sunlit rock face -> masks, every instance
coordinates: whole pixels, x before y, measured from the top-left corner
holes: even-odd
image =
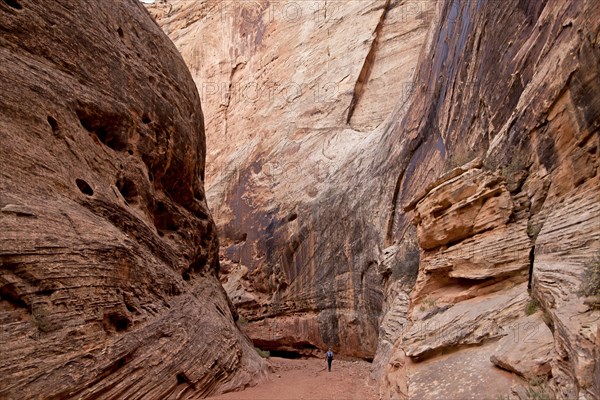
[[[372,358],[376,350],[383,295],[382,276],[377,272],[394,185],[377,172],[382,166],[373,160],[391,119],[399,119],[405,111],[402,103],[411,96],[413,72],[436,4],[430,2],[386,1],[219,2],[209,1],[170,1],[149,6],[149,10],[178,47],[192,72],[204,104],[207,135],[207,198],[219,227],[223,283],[241,314],[251,322],[244,328],[261,348],[310,354],[329,346],[348,355]]]
[[[461,396],[480,393],[506,395],[512,386],[536,375],[551,376],[548,389],[565,398],[596,398],[599,390],[598,315],[591,300],[577,294],[584,271],[600,248],[598,100],[599,11],[591,2],[454,1],[434,2],[343,2],[269,3],[164,2],[149,9],[179,48],[192,71],[201,96],[210,103],[205,109],[208,134],[207,198],[220,228],[222,279],[227,292],[249,323],[244,327],[256,343],[267,349],[313,354],[328,345],[345,354],[372,358],[383,397]],[[531,364],[517,362],[530,350],[521,342],[508,352],[505,339],[512,327],[539,326],[542,345]],[[430,383],[442,371],[445,378],[433,392]],[[537,311],[527,316],[532,297],[538,301]]]
[[[140,3],[104,0],[42,2],[15,0],[0,2],[0,87],[0,228],[0,398],[137,398],[152,399],[193,398],[238,387],[259,379],[265,366],[234,321],[235,315],[217,277],[218,247],[215,226],[207,207],[203,182],[206,149],[202,111],[195,85],[179,53]]]

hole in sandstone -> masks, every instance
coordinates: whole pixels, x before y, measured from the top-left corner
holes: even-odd
[[[120,332],[126,330],[129,326],[129,321],[125,318],[118,317],[118,318],[113,321],[113,324],[117,332]]]
[[[121,178],[115,183],[118,189],[127,203],[136,203],[137,199],[138,193],[135,183],[131,180],[127,178]]]
[[[188,281],[192,278],[191,277],[188,271],[186,270],[187,271],[183,271],[182,276],[182,278],[185,280],[183,281]]]
[[[117,32],[120,38],[123,38],[124,37],[124,33],[121,27],[120,26],[117,30]]]
[[[0,301],[4,300],[11,304],[14,308],[22,308],[26,309],[31,312],[29,305],[25,302],[17,292],[17,291],[13,284],[10,284],[0,287]]]
[[[47,288],[49,289],[44,289],[38,292],[38,294],[46,296],[48,296],[52,295],[55,291],[55,289]]]
[[[438,218],[442,216],[449,207],[450,209],[450,205],[446,206],[437,208],[432,211],[432,214],[433,218]]]
[[[184,372],[181,372],[176,375],[176,379],[178,384],[184,384],[184,383],[194,388],[194,385]]]
[[[247,233],[244,233],[242,234],[237,238],[235,242],[237,243],[244,242],[247,240],[247,235],[248,237]]]
[[[291,222],[297,219],[298,216],[297,213],[294,212],[292,213],[287,217],[287,221],[290,222]]]
[[[118,359],[114,364],[115,370],[117,370],[124,366],[128,361],[127,355]]]
[[[15,9],[20,10],[23,8],[21,4],[15,0],[3,0],[5,4],[6,4],[10,7]]]
[[[166,221],[166,229],[172,231],[176,231],[180,228],[179,227],[178,223],[174,220],[170,218]]]
[[[51,127],[53,133],[55,134],[58,132],[59,128],[57,120],[51,116],[48,116],[47,119],[48,122]]]
[[[189,265],[189,269],[187,270],[194,272],[201,272],[207,264],[207,257],[203,255],[200,255],[196,260]]]
[[[85,181],[81,179],[77,178],[79,179],[76,179],[76,183],[80,191],[84,194],[88,196],[93,196],[94,192],[90,185]]]
[[[128,329],[131,323],[128,317],[118,312],[113,312],[104,315],[103,323],[105,331],[109,332],[112,331],[118,332],[122,332]]]
[[[144,114],[142,118],[142,120],[143,124],[147,124],[146,125],[151,123],[152,122],[150,118],[147,114]]]
[[[205,211],[198,209],[197,209],[193,211],[193,213],[197,218],[202,220],[206,220],[209,218],[207,213]]]
[[[125,131],[125,126],[122,125],[119,116],[115,115],[107,115],[105,116],[97,115],[85,110],[78,110],[77,113],[81,126],[90,133],[95,134],[99,141],[115,151],[124,151],[127,147],[127,138],[121,133]]]
[[[133,153],[133,150],[130,149],[127,151],[129,155],[133,155],[134,151]]]
[[[276,357],[290,359],[297,359],[301,358],[301,354],[297,353],[297,352],[281,350],[270,350],[270,356],[272,357]]]
[[[155,209],[153,214],[155,226],[159,232],[164,230],[173,231],[177,231],[180,227],[171,212],[167,207],[167,205],[161,201],[157,201]]]
[[[464,240],[461,238],[459,238],[451,241],[445,244],[446,248],[449,248],[454,246],[458,244]]]

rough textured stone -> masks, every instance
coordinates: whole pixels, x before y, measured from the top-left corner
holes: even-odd
[[[394,224],[402,226],[415,208],[415,221],[432,229],[417,229],[423,249],[419,277],[412,296],[409,332],[428,319],[447,321],[455,312],[462,316],[461,324],[470,328],[480,314],[459,313],[461,304],[478,304],[491,296],[500,298],[515,289],[526,295],[522,282],[528,269],[533,271],[532,295],[540,301],[552,327],[556,354],[551,362],[553,388],[558,398],[598,398],[597,314],[576,292],[580,285],[583,268],[597,250],[600,221],[596,205],[599,196],[598,155],[599,100],[589,94],[597,91],[600,54],[598,47],[598,10],[588,2],[568,3],[553,1],[523,3],[508,1],[501,3],[484,2],[444,3],[433,21],[425,52],[430,63],[421,64],[416,73],[417,89],[405,118],[399,123],[404,133],[418,143],[414,169],[401,170],[398,196],[408,214],[398,216]],[[480,168],[504,181],[501,197],[510,194],[510,202],[497,203],[484,216],[494,227],[477,232],[478,202],[444,221],[444,213],[453,212],[461,202],[468,205],[474,180],[469,177]],[[456,341],[433,340],[431,335],[411,335],[396,342],[391,360],[402,359],[403,353],[429,355],[432,363],[438,358],[435,348],[451,346],[461,354],[459,335]],[[384,377],[382,392],[391,397],[411,396],[410,381],[422,379],[411,371],[410,359],[405,361],[404,372],[410,376],[407,392],[397,393],[401,385],[393,386],[400,378]],[[444,167],[463,164],[472,159],[472,165],[453,170],[441,179]],[[517,318],[522,309],[515,306],[514,311],[495,309],[495,313],[506,313],[508,319]],[[402,154],[403,146],[392,146],[392,156]],[[403,188],[416,188],[411,195],[403,195]],[[436,166],[435,153],[447,163]],[[418,204],[431,203],[419,211]],[[489,327],[482,335],[495,332]],[[484,185],[475,191],[485,193]],[[398,375],[398,368],[389,372]],[[455,183],[457,191],[449,190]]]
[[[600,181],[597,177],[587,182],[556,206],[542,209],[544,223],[536,243],[535,258],[533,269],[533,289],[550,315],[553,321],[556,352],[552,365],[552,372],[563,396],[568,398],[576,395],[580,388],[586,388],[588,398],[592,398],[600,390],[598,377],[600,354],[598,330],[600,317],[600,310],[592,308],[584,303],[585,298],[577,293],[581,285],[583,269],[600,252],[600,196],[599,189]]]
[[[533,266],[533,297],[538,298],[554,329],[556,356],[551,362],[555,392],[566,398],[598,398],[597,316],[576,293],[582,269],[597,247],[598,159],[598,82],[600,10],[592,1],[429,1],[404,24],[395,23],[408,1],[348,2],[336,13],[336,2],[301,3],[301,14],[283,16],[285,4],[258,2],[249,6],[218,3],[171,1],[150,8],[183,54],[205,99],[220,97],[206,108],[211,172],[206,192],[221,231],[221,257],[233,275],[222,277],[249,323],[246,327],[256,341],[269,334],[268,326],[277,326],[277,339],[288,349],[307,345],[331,345],[338,352],[370,358],[378,347],[375,369],[381,374],[383,396],[393,398],[424,394],[409,382],[429,383],[432,375],[415,367],[405,351],[445,370],[438,351],[452,351],[457,365],[478,365],[503,373],[489,362],[495,340],[508,333],[493,324],[509,324],[520,319],[527,299],[526,278]],[[414,332],[414,325],[429,320],[465,327],[467,333],[444,341]],[[416,239],[422,246],[420,271],[409,305],[403,300],[411,285],[397,284],[410,269],[409,250]],[[444,384],[467,381],[477,369],[460,374],[460,369]],[[494,394],[508,394],[511,385],[494,386]],[[551,241],[561,242],[557,250],[539,250]],[[481,351],[467,351],[460,346],[481,344]],[[396,263],[388,261],[391,253],[400,254]],[[406,94],[401,88],[404,76],[409,83]],[[399,328],[406,317],[409,329]]]
[[[300,349],[306,343],[301,334],[307,334],[313,346],[332,346],[335,352],[372,359],[376,351],[383,290],[378,268],[385,231],[393,190],[390,176],[375,172],[381,168],[374,160],[392,114],[398,119],[407,110],[404,106],[413,90],[412,78],[435,4],[402,0],[278,2],[169,1],[147,6],[173,40],[190,68],[204,102],[208,142],[207,196],[219,228],[222,261],[242,264],[249,271],[242,280],[222,274],[226,287],[237,287],[229,296],[250,323],[245,328],[252,338],[261,341],[262,326],[275,324],[291,335],[282,350],[289,349],[295,339]],[[298,315],[306,324],[306,330],[293,334]]]
[[[463,301],[450,307],[441,304],[414,311],[411,326],[403,336],[403,346],[408,357],[421,357],[440,350],[467,345],[481,344],[488,340],[508,335],[512,324],[521,316],[524,311],[528,296],[526,290],[526,285],[521,284],[511,289]]]
[[[410,300],[406,289],[401,285],[401,281],[395,281],[392,288],[386,294],[386,298],[393,299],[384,309],[382,314],[383,316],[381,321],[378,346],[375,358],[373,362],[373,375],[379,378],[391,355],[393,345],[402,334],[404,330],[408,325],[408,321]]]
[[[436,400],[441,399],[472,400],[505,398],[510,392],[511,386],[523,382],[517,376],[497,368],[489,362],[489,355],[493,350],[495,343],[489,343],[481,346],[471,347],[454,352],[450,351],[435,358],[420,363],[410,364],[408,395],[410,399]]]
[[[496,349],[490,359],[491,362],[501,368],[514,372],[527,379],[532,380],[540,376],[547,377],[551,371],[550,363],[553,357],[554,347],[554,338],[552,333],[543,320],[541,313],[537,313],[518,321],[514,326],[512,332],[499,341]]]
[[[422,265],[424,270],[430,273],[440,272],[445,270],[449,278],[460,279],[483,280],[513,274],[521,271],[525,272],[529,266],[529,254],[531,247],[531,242],[526,233],[527,222],[523,221],[515,224],[509,224],[500,228],[474,236],[448,248],[432,252],[426,252],[422,258]]]
[[[415,207],[414,222],[417,227],[417,232],[420,247],[427,250],[458,242],[474,235],[506,224],[513,211],[513,203],[510,195],[500,177],[490,172],[474,169],[470,169],[460,175],[440,184],[427,194],[426,198],[420,201]]]
[[[140,3],[104,0],[39,2],[21,0],[0,2],[0,85],[3,91],[0,100],[0,335],[0,398],[131,398],[158,399],[191,398],[232,389],[258,380],[264,365],[234,322],[235,314],[216,276],[219,264],[216,231],[207,206],[203,188],[205,148],[202,111],[195,86],[178,52]]]

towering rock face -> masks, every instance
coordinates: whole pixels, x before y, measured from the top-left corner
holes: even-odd
[[[259,378],[264,365],[234,322],[235,315],[217,277],[218,249],[214,223],[208,210],[203,187],[205,152],[203,117],[197,91],[181,57],[141,4],[131,1],[58,1],[47,3],[24,0],[0,1],[0,85],[3,91],[0,100],[0,298],[0,398],[189,398],[238,387]]]
[[[219,227],[224,287],[249,323],[245,328],[258,345],[272,350],[309,352],[330,346],[349,355],[372,358],[376,350],[383,291],[377,267],[382,243],[393,189],[384,176],[376,176],[377,164],[371,164],[391,112],[397,120],[406,110],[397,100],[405,101],[412,90],[412,78],[435,3],[388,0],[337,2],[325,1],[303,2],[229,2],[168,0],[148,7],[176,44],[190,68],[204,102],[208,141],[207,198]]]
[[[586,269],[594,268],[593,260],[600,249],[600,163],[599,152],[600,100],[596,95],[599,83],[600,42],[599,12],[591,2],[506,2],[482,2],[447,2],[440,11],[428,42],[432,44],[417,75],[418,90],[406,117],[399,125],[403,132],[413,135],[419,146],[413,157],[445,151],[448,167],[474,160],[446,173],[430,174],[428,162],[419,164],[409,178],[404,174],[400,188],[419,186],[421,192],[406,198],[401,219],[413,218],[421,253],[418,279],[411,296],[411,304],[400,311],[406,322],[398,331],[390,363],[385,367],[382,391],[388,397],[421,397],[433,394],[429,385],[439,367],[449,371],[436,388],[449,397],[476,393],[484,388],[488,394],[503,394],[503,389],[487,381],[489,361],[529,379],[536,375],[551,376],[549,387],[560,398],[598,398],[600,391],[598,305],[579,292]],[[531,298],[526,290],[530,279]]]
[[[150,8],[189,63],[202,96],[223,99],[207,110],[208,142],[214,144],[207,196],[222,232],[223,285],[249,322],[245,327],[257,344],[274,350],[309,352],[329,345],[346,354],[374,358],[374,372],[381,380],[384,397],[463,397],[468,391],[502,395],[522,377],[551,376],[550,388],[564,398],[599,397],[598,313],[593,301],[577,294],[584,272],[600,246],[598,122],[599,11],[592,1],[482,1],[382,2],[347,2],[337,15],[329,2],[277,3],[163,2]],[[537,346],[534,353],[527,339],[534,328]],[[444,379],[433,392],[431,381],[443,375]],[[315,11],[329,10],[325,19],[315,18]],[[516,327],[518,344],[508,342]],[[215,45],[200,47],[198,37]],[[523,363],[524,354],[536,356]]]

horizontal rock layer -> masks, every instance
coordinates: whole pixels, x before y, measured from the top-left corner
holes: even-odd
[[[0,85],[3,91],[0,100],[0,273],[0,398],[140,398],[146,399],[195,398],[249,384],[259,378],[265,367],[245,336],[237,329],[231,305],[216,276],[219,264],[216,231],[206,203],[203,184],[205,146],[202,111],[195,86],[178,52],[140,3],[99,0],[44,3],[18,0],[0,2]]]
[[[484,316],[491,319],[505,314],[509,326],[521,323],[523,310],[539,302],[553,337],[554,353],[550,355],[551,388],[559,398],[594,398],[598,397],[597,313],[579,292],[584,271],[598,250],[599,218],[595,204],[600,195],[598,177],[598,128],[599,102],[588,94],[596,91],[598,79],[598,22],[598,10],[586,2],[565,4],[559,0],[524,4],[510,1],[502,3],[483,2],[445,3],[432,26],[427,58],[432,62],[421,66],[416,75],[423,88],[417,91],[402,125],[405,132],[413,133],[420,145],[414,158],[436,152],[447,161],[432,173],[432,161],[420,163],[400,175],[399,196],[408,215],[399,216],[398,223],[412,213],[422,251],[419,276],[413,293],[408,330],[398,339],[383,381],[386,396],[416,396],[421,386],[411,389],[410,382],[426,382],[431,375],[426,369],[411,365],[407,355],[443,364],[446,350],[462,354],[462,346],[492,339],[503,325],[494,323],[482,331],[470,329]],[[520,367],[513,362],[522,350],[517,346],[504,356],[504,367],[530,378],[539,366]],[[462,335],[449,335],[447,339],[434,335],[435,330],[417,329],[430,320],[458,330]],[[486,302],[500,299],[515,290],[524,299],[513,308],[509,302],[486,309]],[[403,369],[410,378],[408,388],[394,385],[394,379]],[[531,299],[527,299],[525,280],[528,274],[532,282]],[[419,188],[402,200],[402,188]],[[486,344],[488,361],[495,349]],[[460,305],[470,304],[462,313]]]

